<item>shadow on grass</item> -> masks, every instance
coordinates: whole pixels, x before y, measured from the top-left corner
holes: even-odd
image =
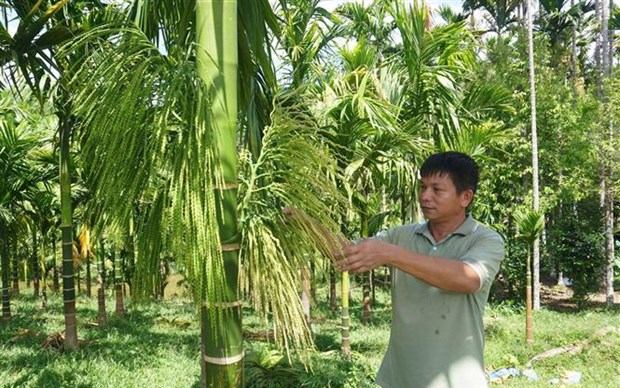
[[[78,322],[79,350],[63,352],[53,349],[42,349],[41,345],[48,335],[64,330],[64,317],[57,304],[45,310],[38,308],[36,299],[23,296],[14,297],[15,314],[10,321],[0,324],[0,354],[2,369],[18,371],[14,376],[18,379],[11,382],[12,386],[21,386],[27,383],[42,386],[59,387],[66,386],[77,387],[72,373],[81,373],[91,363],[118,365],[129,371],[135,371],[146,366],[151,366],[154,360],[161,358],[155,354],[170,349],[179,354],[184,359],[197,359],[199,352],[199,331],[197,323],[184,318],[182,326],[178,326],[175,320],[179,315],[178,311],[167,311],[162,305],[155,308],[143,307],[133,307],[124,317],[111,314],[107,325],[103,327],[87,324],[96,320],[97,310],[84,305],[77,309]],[[71,365],[71,372],[67,371],[67,365]],[[180,311],[181,317],[186,313]],[[171,310],[174,306],[166,307]]]
[[[620,313],[620,304],[616,303],[609,308],[605,302],[598,301],[584,300],[571,298],[569,299],[562,299],[547,301],[542,305],[549,310],[561,313],[565,313],[572,314],[582,312],[603,312]]]

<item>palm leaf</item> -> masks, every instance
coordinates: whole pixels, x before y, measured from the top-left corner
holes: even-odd
[[[542,213],[534,211],[526,211],[520,210],[515,213],[515,218],[519,235],[531,245],[542,233],[544,229],[544,217]]]
[[[219,240],[214,190],[224,187],[219,169],[213,136],[215,128],[205,98],[207,89],[196,73],[196,65],[191,51],[184,56],[168,57],[162,54],[146,35],[133,24],[120,29],[116,26],[106,26],[93,29],[67,46],[64,52],[85,52],[79,66],[70,70],[71,86],[75,88],[74,111],[81,121],[80,139],[83,147],[86,174],[93,194],[98,200],[96,213],[111,226],[121,231],[132,216],[134,204],[141,202],[149,204],[137,228],[138,248],[136,275],[136,294],[140,299],[151,295],[152,279],[149,275],[159,262],[160,242],[169,246],[177,260],[184,263],[195,293],[195,301],[205,300],[209,303],[222,300],[224,291],[223,264]],[[101,43],[100,36],[110,38]],[[80,50],[88,44],[89,50]]]
[[[272,115],[272,125],[266,129],[261,152],[255,163],[247,152],[242,159],[240,174],[239,204],[240,226],[242,233],[241,255],[245,272],[245,287],[256,310],[264,316],[272,313],[275,332],[279,344],[285,346],[307,346],[310,342],[309,332],[304,320],[299,295],[289,290],[296,290],[301,281],[299,271],[318,255],[317,249],[331,257],[335,242],[328,240],[315,224],[304,218],[304,214],[310,215],[329,230],[336,233],[339,228],[335,221],[344,202],[335,185],[333,178],[334,165],[322,141],[315,119],[299,104],[282,96]],[[298,220],[286,223],[280,209],[285,206],[298,208]]]

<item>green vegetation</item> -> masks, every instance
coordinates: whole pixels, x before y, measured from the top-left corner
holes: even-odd
[[[522,365],[539,350],[580,341],[612,321],[617,308],[620,189],[620,75],[618,71],[620,10],[604,0],[539,0],[535,15],[525,15],[520,1],[463,0],[461,15],[448,8],[433,11],[423,1],[383,0],[348,2],[328,11],[320,0],[249,0],[197,2],[186,0],[67,1],[0,0],[0,263],[2,303],[0,381],[12,385],[72,385],[97,386],[192,385],[202,378],[199,364],[245,364],[248,385],[276,376],[283,386],[363,386],[375,372],[387,341],[389,309],[382,294],[371,304],[381,274],[350,278],[365,297],[337,298],[337,283],[348,285],[348,273],[339,278],[330,265],[331,245],[312,224],[291,222],[280,210],[291,206],[318,220],[327,230],[352,241],[400,224],[420,221],[417,199],[419,163],[436,151],[455,150],[473,155],[483,173],[471,214],[503,235],[507,253],[490,298],[497,305],[489,311],[489,366]],[[543,382],[565,369],[582,370],[584,384],[611,381],[614,363],[601,361],[618,353],[616,341],[606,336],[592,340],[577,356],[561,355],[535,364]],[[580,312],[533,311],[533,347],[523,346],[525,326],[521,307],[527,298],[537,311],[540,285],[568,282]],[[63,354],[38,348],[47,335],[61,331],[64,324]],[[299,301],[323,286],[330,300],[310,310]],[[174,287],[171,274],[183,279],[187,291],[182,300],[162,300]],[[541,216],[531,234],[517,216],[533,210]],[[252,338],[245,341],[246,360],[239,337],[258,338],[269,328],[274,329],[272,347]],[[588,294],[604,292],[608,311],[590,307]],[[319,353],[307,351],[313,328]],[[343,357],[351,329],[351,364]],[[242,376],[233,368],[227,371],[230,381],[241,382]],[[97,307],[90,298],[93,289],[101,291]],[[117,306],[106,327],[106,307]],[[103,296],[115,287],[114,301]],[[227,385],[223,378],[207,384]],[[367,326],[359,322],[362,309]],[[222,341],[235,346],[217,348]]]
[[[38,300],[31,296],[23,295],[14,299],[16,313],[10,322],[2,323],[0,334],[0,387],[197,387],[199,376],[199,322],[196,318],[194,305],[188,300],[175,297],[143,306],[128,304],[128,314],[120,317],[112,315],[106,327],[97,327],[97,306],[95,300],[80,296],[77,301],[78,327],[82,334],[79,351],[63,354],[54,348],[42,349],[47,336],[63,329],[62,304],[59,296],[52,297],[46,310],[41,309]],[[561,354],[532,364],[540,379],[537,383],[522,377],[512,377],[505,382],[505,387],[547,387],[550,379],[562,376],[563,371],[577,371],[582,373],[582,387],[611,387],[620,385],[620,311],[592,304],[580,310],[555,311],[545,308],[535,313],[536,341],[529,347],[524,340],[524,308],[501,304],[488,307],[486,319],[486,362],[488,371],[514,366],[522,370],[532,357],[553,348],[576,345],[589,340],[577,354]],[[351,316],[351,362],[340,355],[340,333],[338,313],[329,311],[327,303],[319,302],[314,311],[315,351],[303,351],[288,364],[287,357],[267,340],[267,328],[251,309],[244,308],[246,359],[245,363],[246,387],[284,387],[297,386],[320,387],[370,387],[387,345],[390,313],[387,293],[379,291],[372,321],[365,325],[361,324],[361,286],[353,289]],[[307,368],[301,363],[301,358],[307,362]],[[602,329],[611,329],[602,335]]]

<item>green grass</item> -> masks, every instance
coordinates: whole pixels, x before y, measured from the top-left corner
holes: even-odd
[[[186,300],[176,297],[142,307],[127,302],[128,315],[117,318],[110,312],[107,327],[96,327],[97,309],[96,300],[80,296],[77,301],[80,344],[79,351],[63,353],[50,349],[42,349],[41,345],[48,335],[63,330],[64,324],[60,295],[51,296],[48,308],[42,311],[39,301],[28,295],[32,290],[23,290],[21,296],[14,297],[12,304],[13,318],[8,322],[0,323],[0,387],[190,387],[199,386],[199,327],[194,317],[194,307]],[[561,312],[544,309],[534,314],[534,345],[525,345],[525,320],[521,307],[503,306],[489,306],[485,319],[487,336],[486,355],[487,370],[513,366],[522,369],[533,356],[555,347],[568,346],[590,339],[581,352],[574,355],[562,354],[532,364],[541,380],[533,382],[523,377],[512,377],[503,384],[507,387],[548,387],[550,378],[561,377],[566,370],[582,372],[581,387],[620,387],[620,336],[617,331],[596,337],[599,329],[611,327],[620,330],[620,310],[591,306],[579,310]],[[371,387],[389,338],[390,307],[387,293],[379,292],[371,322],[365,326],[360,323],[360,289],[353,289],[351,345],[353,353],[351,363],[340,356],[340,334],[338,313],[327,309],[323,290],[313,311],[316,349],[293,357],[292,365],[288,363],[286,355],[275,349],[266,339],[246,339],[246,382],[249,387]],[[267,327],[249,309],[245,309],[244,329],[248,336],[267,332]],[[107,299],[108,312],[113,308],[113,299]]]

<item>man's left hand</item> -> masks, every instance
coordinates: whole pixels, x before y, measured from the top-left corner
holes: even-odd
[[[377,239],[368,239],[357,244],[348,246],[344,248],[340,257],[335,264],[336,269],[342,272],[348,271],[355,273],[370,271],[382,265],[386,264],[385,259],[392,245]]]

